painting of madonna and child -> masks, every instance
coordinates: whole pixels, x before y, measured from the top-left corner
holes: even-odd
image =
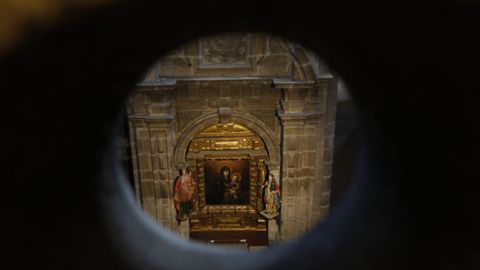
[[[205,164],[205,191],[206,203],[212,205],[218,205],[249,204],[249,186],[250,182],[249,175],[249,159],[239,159],[237,160],[207,160]]]

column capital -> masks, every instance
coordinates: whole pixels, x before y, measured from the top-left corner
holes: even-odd
[[[128,120],[129,120],[131,124],[135,127],[170,127],[174,118],[175,118],[173,114],[167,114],[169,115],[153,116],[137,116],[135,115],[129,116]]]
[[[320,112],[296,113],[286,113],[282,111],[278,110],[277,109],[277,113],[279,120],[280,120],[282,125],[301,125],[305,124],[306,121],[319,120],[320,120],[324,113]]]

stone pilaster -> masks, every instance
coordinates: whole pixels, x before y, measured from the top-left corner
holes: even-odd
[[[152,217],[159,223],[172,230],[179,231],[175,210],[173,203],[172,196],[173,186],[176,173],[172,165],[173,147],[173,122],[174,118],[171,88],[146,91],[139,89],[130,100],[129,109],[129,120],[131,133],[132,157],[135,185],[137,196],[146,213]]]
[[[190,238],[190,224],[188,220],[184,221],[182,221],[179,225],[178,231],[182,239],[183,238],[185,240],[189,240]]]
[[[311,227],[328,216],[330,204],[331,185],[333,158],[334,136],[336,112],[336,100],[337,82],[333,79],[321,80],[319,84],[319,89],[322,96],[322,109],[324,117],[319,123],[318,128],[319,136],[317,137],[316,168],[316,175],[312,190],[311,211]]]
[[[268,237],[269,245],[273,245],[280,241],[279,232],[279,227],[276,219],[269,219],[268,222]]]
[[[130,135],[132,150],[132,163],[135,187],[139,204],[143,207],[144,211],[157,221],[157,213],[155,199],[155,184],[153,178],[153,166],[151,157],[152,155],[149,130],[147,125],[142,119],[131,119],[129,120],[131,136]]]
[[[157,117],[146,121],[148,125],[150,134],[152,149],[151,153],[153,178],[155,186],[155,198],[157,222],[168,228],[176,229],[177,223],[175,210],[173,202],[173,192],[174,179],[178,174],[171,165],[172,155],[173,155],[172,138],[172,129],[171,124],[173,117],[167,117],[163,118]]]
[[[322,119],[321,104],[322,98],[318,94],[318,88],[314,87],[302,88],[283,89],[283,98],[281,102],[281,107],[278,113],[282,126],[282,161],[281,165],[282,171],[282,208],[281,215],[280,236],[282,240],[296,237],[303,233],[310,228],[311,222],[311,203],[313,198],[320,195],[312,192],[315,182],[319,180],[316,174],[316,166],[319,158],[316,154],[319,142],[322,134],[319,129],[319,124]]]

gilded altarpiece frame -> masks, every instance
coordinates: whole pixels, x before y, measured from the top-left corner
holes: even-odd
[[[261,195],[262,197],[261,186],[265,180],[266,170],[265,162],[268,158],[264,143],[261,138],[244,127],[233,123],[225,125],[221,124],[206,129],[198,134],[191,142],[187,156],[187,162],[196,178],[197,186],[196,211],[190,216],[190,233],[197,233],[244,231],[247,237],[257,234],[253,239],[258,237],[258,233],[266,233],[267,229],[266,220],[258,214],[262,208]],[[220,164],[232,164],[238,161],[247,161],[248,166],[236,167],[237,172],[232,168],[229,172],[233,175],[238,172],[239,168],[244,168],[248,172],[243,172],[242,176],[248,175],[248,203],[242,204],[231,203],[227,204],[216,204],[208,203],[207,197],[206,172],[206,164],[219,161],[215,170],[221,175]]]
[[[258,206],[258,187],[262,184],[259,178],[258,165],[259,160],[263,160],[265,157],[252,157],[248,155],[205,155],[204,159],[196,159],[194,163],[197,165],[195,167],[198,184],[198,200],[197,198],[198,206],[198,214],[219,213],[257,213]],[[207,204],[206,196],[205,173],[205,162],[208,160],[239,160],[242,159],[247,159],[249,162],[249,204]]]
[[[190,163],[195,165],[195,174],[197,178],[197,203],[196,207],[198,210],[190,219],[190,228],[191,232],[214,231],[230,231],[234,230],[251,231],[266,231],[267,229],[265,220],[257,214],[261,208],[261,185],[263,181],[262,176],[265,176],[264,156],[234,155],[205,155],[204,159],[196,159]],[[249,164],[249,204],[225,204],[215,205],[206,203],[205,168],[205,163],[209,160],[238,160],[241,159],[247,159]]]

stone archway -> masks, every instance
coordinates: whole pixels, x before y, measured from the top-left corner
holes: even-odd
[[[248,248],[256,248],[268,246],[269,242],[268,238],[270,226],[267,226],[267,220],[260,214],[264,209],[262,198],[263,189],[268,169],[264,162],[269,159],[264,140],[253,130],[235,121],[236,117],[227,123],[220,123],[216,122],[196,132],[198,128],[209,121],[203,121],[201,125],[195,129],[194,135],[187,148],[185,162],[176,165],[183,166],[187,165],[196,184],[195,196],[189,222],[182,222],[181,227],[184,235],[188,235],[190,239],[224,245],[239,245]],[[227,174],[222,173],[226,170]]]
[[[263,141],[265,145],[270,163],[275,164],[279,162],[280,148],[279,139],[274,136],[263,123],[254,116],[244,113],[233,112],[231,115],[231,121],[242,125],[250,129],[258,135]],[[215,124],[219,123],[219,118],[218,114],[214,112],[214,113],[205,114],[197,118],[188,125],[180,132],[180,136],[176,141],[173,153],[173,160],[175,164],[184,164],[186,161],[186,156],[188,145],[197,133],[206,128]]]

